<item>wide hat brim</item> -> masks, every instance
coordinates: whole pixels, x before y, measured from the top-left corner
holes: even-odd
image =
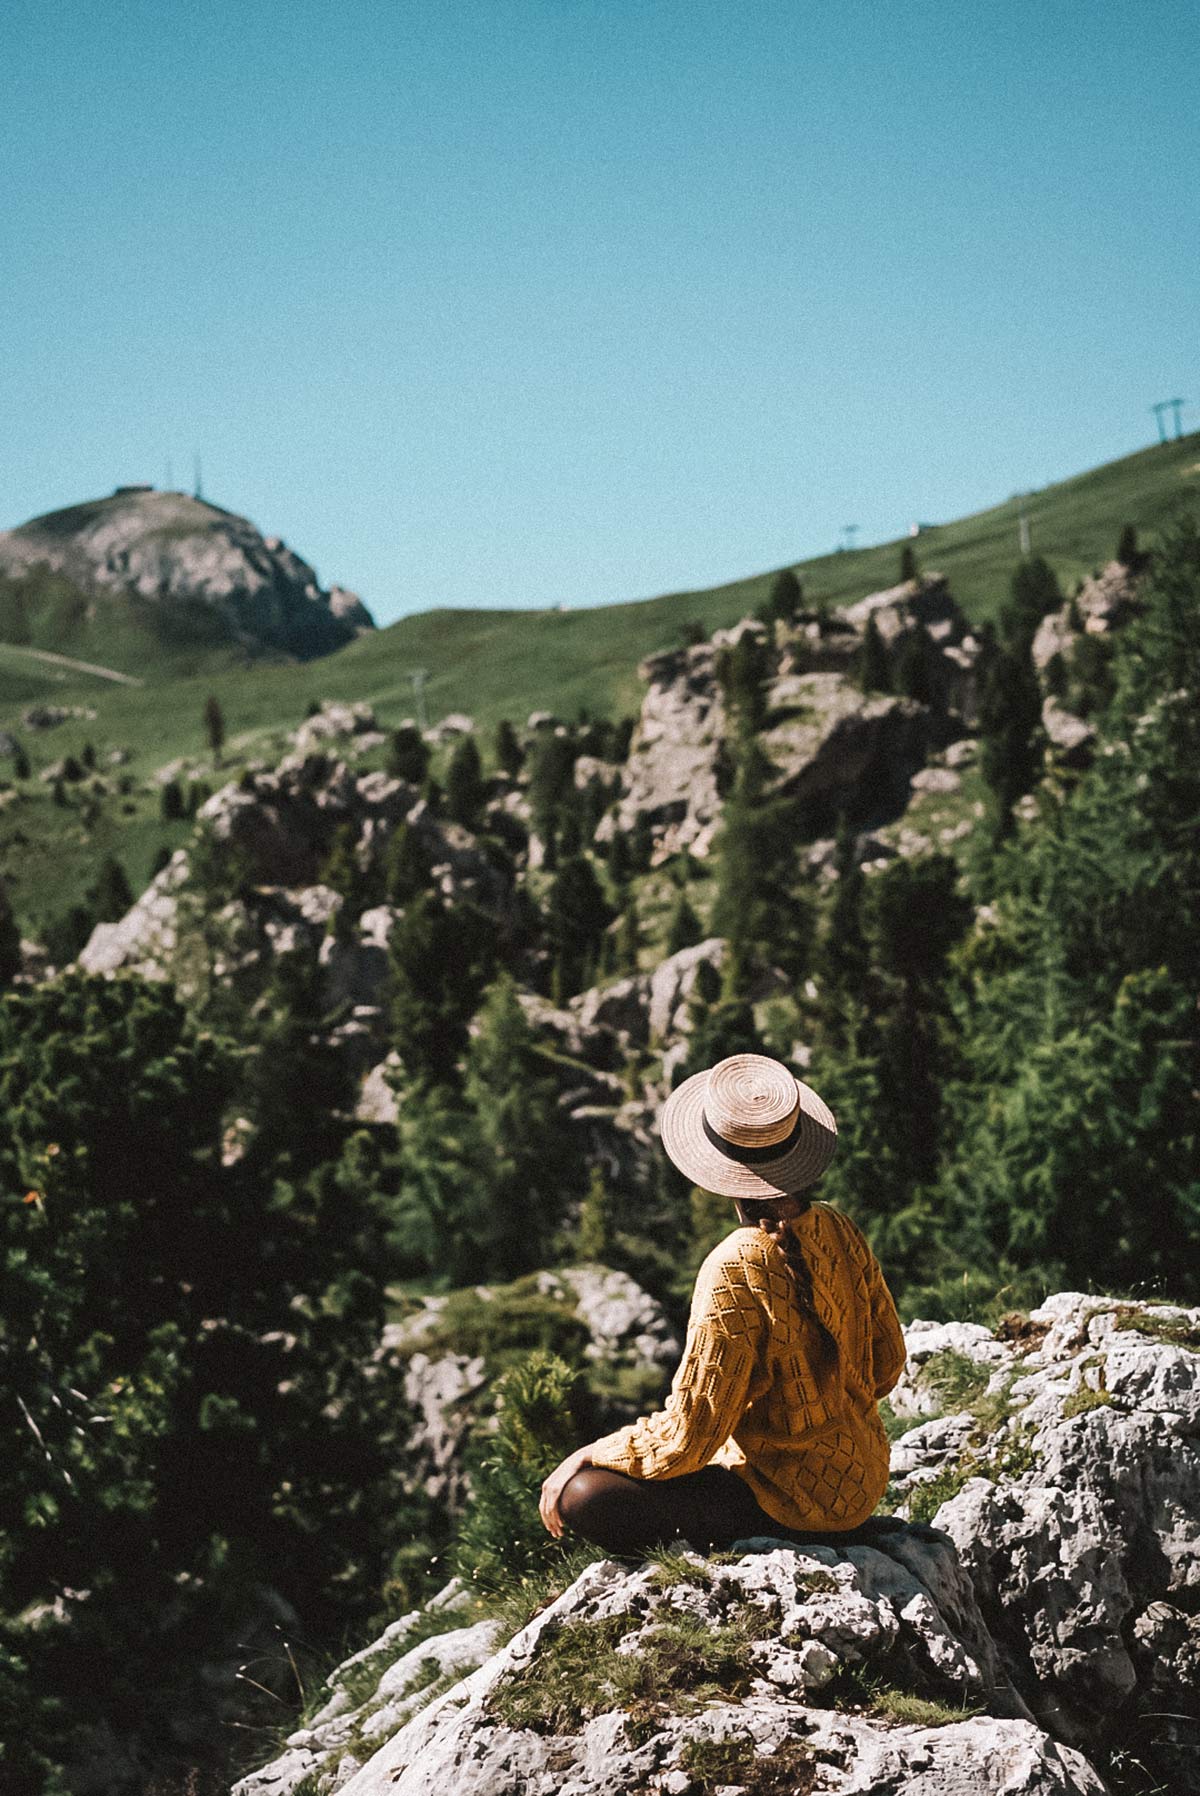
[[[750,1166],[722,1152],[705,1132],[705,1108],[710,1072],[705,1070],[688,1078],[669,1095],[660,1117],[660,1134],[664,1150],[683,1175],[701,1189],[735,1198],[760,1199],[789,1195],[810,1186],[826,1169],[836,1148],[837,1128],[832,1112],[814,1089],[795,1079],[799,1109],[795,1135],[780,1157],[758,1161]]]

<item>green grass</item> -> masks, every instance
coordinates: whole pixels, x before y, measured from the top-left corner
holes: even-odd
[[[696,1791],[709,1792],[726,1785],[735,1785],[748,1796],[805,1796],[813,1789],[818,1763],[811,1750],[800,1742],[784,1741],[770,1754],[759,1754],[752,1736],[735,1735],[719,1739],[693,1739],[685,1742],[679,1757],[679,1768],[686,1773]]]
[[[748,1692],[753,1670],[750,1618],[736,1612],[720,1626],[685,1615],[658,1623],[641,1638],[636,1654],[616,1651],[626,1634],[639,1625],[639,1617],[627,1614],[593,1622],[578,1621],[546,1628],[531,1663],[505,1676],[493,1690],[487,1702],[491,1715],[509,1726],[546,1735],[577,1733],[581,1722],[612,1709],[622,1709],[631,1738],[645,1737],[668,1714],[691,1714],[709,1701],[738,1699]]]
[[[135,887],[141,882],[156,824],[158,796],[146,783],[156,767],[183,755],[207,762],[201,715],[209,693],[219,696],[227,724],[227,772],[256,755],[274,761],[313,697],[370,702],[385,730],[413,713],[412,671],[424,667],[429,716],[466,710],[488,740],[501,716],[522,723],[532,709],[616,716],[637,711],[643,691],[636,670],[639,658],[677,643],[683,624],[697,618],[707,630],[734,622],[766,597],[773,569],[719,587],[567,612],[458,609],[420,613],[358,640],[331,657],[307,664],[235,663],[227,645],[163,641],[151,617],[105,600],[88,617],[63,581],[48,581],[23,626],[12,605],[0,606],[0,635],[132,672],[147,680],[144,688],[124,688],[84,674],[62,680],[18,656],[0,653],[0,726],[36,699],[93,706],[99,715],[25,740],[36,769],[93,741],[101,758],[113,746],[130,750],[134,814],[105,802],[102,826],[82,830],[76,813],[56,811],[35,778],[0,814],[0,858],[9,870],[12,901],[25,929],[79,897],[103,852],[117,851]],[[1149,539],[1181,503],[1200,497],[1200,436],[1192,434],[931,531],[915,544],[921,567],[946,573],[963,608],[976,620],[995,615],[1017,559],[1017,513],[1030,511],[1034,549],[1052,563],[1066,591],[1110,558],[1125,521]],[[797,563],[810,601],[840,605],[896,581],[901,544],[897,543]],[[931,829],[951,828],[974,801],[973,780],[928,810]]]

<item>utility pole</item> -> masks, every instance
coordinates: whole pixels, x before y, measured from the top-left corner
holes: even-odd
[[[1176,397],[1167,403],[1173,409],[1174,419],[1174,431],[1176,440],[1180,440],[1182,436],[1181,419],[1181,409],[1185,401]]]
[[[194,496],[198,501],[203,499],[202,484],[201,460],[198,452],[195,457],[194,474]]]
[[[1151,408],[1155,414],[1158,426],[1160,444],[1165,444],[1167,440],[1164,415],[1168,407],[1172,402],[1167,401],[1155,403]]]
[[[424,732],[428,727],[428,721],[425,697],[425,686],[428,676],[428,671],[424,668],[417,668],[412,670],[410,677],[412,684],[419,728]]]

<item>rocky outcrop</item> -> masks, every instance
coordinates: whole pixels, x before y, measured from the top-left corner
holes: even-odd
[[[493,1371],[485,1351],[477,1351],[474,1342],[483,1319],[518,1340],[533,1314],[556,1310],[563,1320],[577,1323],[583,1359],[597,1371],[596,1391],[607,1426],[632,1420],[637,1410],[612,1395],[622,1380],[655,1399],[663,1392],[682,1346],[660,1305],[625,1273],[593,1264],[537,1273],[509,1287],[479,1286],[475,1291],[424,1297],[413,1314],[385,1328],[377,1357],[402,1369],[404,1395],[414,1420],[406,1444],[403,1479],[454,1510],[461,1509],[470,1488],[464,1453],[472,1432],[491,1412]]]
[[[776,665],[765,692],[767,715],[759,740],[772,769],[767,790],[796,800],[806,833],[829,833],[843,813],[867,828],[896,817],[907,803],[909,778],[922,768],[932,740],[935,713],[943,736],[975,718],[977,645],[942,576],[933,575],[872,595],[828,617],[803,621],[794,633],[767,647]],[[731,773],[728,718],[717,669],[719,655],[748,631],[767,641],[762,625],[745,620],[703,643],[650,656],[638,670],[648,685],[614,810],[599,825],[598,840],[608,840],[644,819],[651,829],[656,862],[686,849],[701,860],[710,854],[719,827],[724,790]],[[850,676],[869,620],[873,620],[888,653],[896,658],[910,641],[921,660],[926,700],[863,693]]]
[[[660,860],[687,848],[700,859],[709,855],[718,825],[722,800],[718,782],[719,759],[726,730],[725,704],[715,675],[716,642],[653,655],[639,665],[639,674],[648,684],[624,773],[617,809],[601,820],[596,836],[602,842],[633,828],[642,814],[650,821]]]
[[[1010,1673],[1045,1726],[1075,1745],[1131,1740],[1174,1789],[1192,1789],[1200,1727],[1197,1598],[1200,1593],[1200,1312],[1062,1292],[997,1336],[976,1325],[910,1328],[910,1369],[891,1399],[899,1414],[944,1413],[901,1438],[892,1458],[898,1496],[954,1539]]]
[[[184,493],[137,488],[40,517],[0,536],[0,573],[16,576],[45,565],[90,593],[122,594],[160,614],[156,621],[170,633],[196,635],[196,608],[206,617],[207,638],[232,640],[252,652],[272,650],[305,660],[329,653],[375,625],[362,601],[342,588],[322,590],[314,570],[276,537],[264,538],[250,521]]]
[[[872,1792],[877,1796],[948,1796],[955,1791],[1035,1796],[1103,1796],[1104,1785],[1080,1752],[1061,1746],[1036,1726],[1005,1678],[962,1567],[944,1537],[901,1526],[880,1534],[876,1545],[789,1547],[767,1540],[736,1545],[730,1562],[713,1565],[686,1551],[634,1571],[608,1560],[593,1564],[552,1604],[495,1652],[477,1622],[445,1633],[440,1655],[393,1635],[375,1689],[356,1710],[344,1698],[350,1668],[312,1724],[290,1737],[284,1756],[236,1787],[236,1796],[287,1796],[306,1775],[317,1792],[344,1790],[348,1796],[428,1796],[429,1792],[593,1796],[682,1796],[702,1790]],[[443,1685],[413,1714],[435,1665],[478,1656],[484,1663],[447,1689]],[[451,1607],[462,1595],[452,1588],[441,1599]]]
[[[455,1585],[441,1593],[436,1611],[402,1617],[374,1647],[334,1674],[331,1699],[276,1760],[238,1786],[238,1796],[291,1796],[303,1777],[315,1796],[426,1796],[426,1792],[688,1796],[704,1791],[873,1793],[877,1796],[1106,1796],[1097,1764],[1136,1769],[1147,1787],[1193,1792],[1200,1725],[1200,1311],[1063,1293],[991,1330],[978,1324],[914,1322],[906,1331],[910,1363],[890,1402],[912,1424],[892,1449],[896,1516],[877,1518],[863,1539],[792,1546],[769,1538],[738,1543],[726,1562],[677,1548],[637,1568],[600,1560],[510,1639]]]
[[[340,829],[348,830],[355,860],[366,885],[378,884],[387,843],[401,822],[411,830],[428,870],[428,886],[449,903],[469,899],[503,926],[511,901],[511,886],[464,828],[434,818],[414,788],[379,771],[357,774],[344,761],[318,753],[296,752],[273,771],[249,771],[210,798],[198,813],[199,836],[160,872],[123,919],[96,927],[78,958],[83,971],[106,975],[124,971],[173,980],[186,997],[215,981],[233,987],[248,1005],[258,1000],[279,958],[303,949],[320,967],[322,1008],[340,1018],[331,1037],[364,1075],[385,1050],[384,1016],[389,940],[401,911],[387,904],[371,905],[341,922],[345,900],[319,877]],[[235,893],[215,906],[197,871],[196,862],[216,863],[216,877]]]

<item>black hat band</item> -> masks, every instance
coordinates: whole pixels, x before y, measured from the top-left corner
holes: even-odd
[[[701,1120],[706,1138],[723,1156],[738,1163],[751,1166],[768,1163],[783,1158],[800,1139],[804,1120],[803,1108],[798,1110],[795,1123],[787,1136],[779,1141],[765,1146],[744,1146],[730,1142],[720,1135],[709,1122],[706,1115],[702,1113]]]

